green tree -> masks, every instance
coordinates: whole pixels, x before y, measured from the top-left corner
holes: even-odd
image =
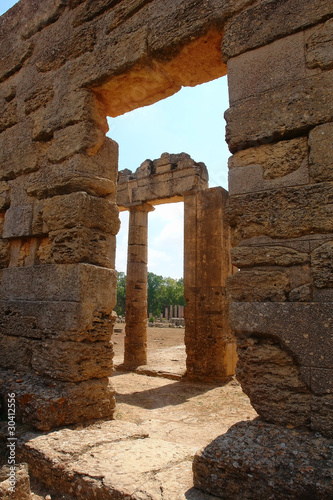
[[[185,305],[184,292],[184,287],[183,278],[178,280],[168,277],[167,278],[148,272],[147,296],[148,302],[148,308],[147,312],[156,317],[160,316],[161,313],[164,313],[165,308],[171,305]],[[125,315],[126,297],[126,276],[124,272],[119,272],[117,282],[117,304],[115,310],[118,315]]]
[[[126,298],[126,276],[124,272],[118,272],[117,279],[117,302],[115,310],[118,316],[119,315],[124,316],[125,314]]]

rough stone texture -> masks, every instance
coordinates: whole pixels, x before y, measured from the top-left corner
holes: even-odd
[[[128,170],[121,171],[118,178],[117,193],[117,202],[120,207],[128,207],[132,204],[136,205],[146,202],[150,202],[157,204],[183,200],[184,194],[192,190],[198,190],[208,188],[208,175],[206,167],[203,163],[196,163],[187,153],[173,154],[164,153],[160,158],[153,161],[147,160],[133,173]]]
[[[225,116],[227,122],[226,137],[230,151],[234,153],[242,149],[283,139],[289,139],[301,134],[322,123],[333,121],[333,98],[330,92],[332,86],[333,70],[314,75],[314,76],[291,82],[240,101],[226,111]]]
[[[332,69],[333,65],[333,52],[332,48],[333,34],[333,20],[331,19],[325,23],[317,26],[308,32],[306,34],[306,60],[309,68],[314,68],[318,67],[322,69]]]
[[[226,34],[223,40],[222,52],[225,60],[236,55],[267,44],[277,39],[282,38],[290,34],[316,24],[332,15],[331,5],[325,0],[284,0],[280,1],[272,0],[257,1],[257,2],[231,19],[227,25],[226,30]]]
[[[333,123],[328,123],[317,127],[312,130],[309,135],[309,140],[310,152],[309,156],[310,168],[310,175],[312,179],[318,182],[325,181],[331,181],[333,177],[332,171],[333,157]]]
[[[235,340],[230,330],[228,318],[229,310],[229,304],[226,295],[226,277],[233,272],[229,252],[230,247],[229,234],[229,228],[224,217],[227,200],[227,192],[221,188],[209,189],[185,195],[184,272],[184,293],[186,302],[185,313],[185,339],[187,358],[187,370],[186,375],[189,379],[208,380],[224,380],[233,375],[237,358],[235,350]]]
[[[232,236],[234,245],[245,239],[265,235],[275,238],[292,238],[315,233],[330,233],[333,229],[333,220],[331,216],[333,190],[332,183],[326,181],[325,183],[313,184],[296,188],[287,188],[273,191],[247,194],[231,197],[228,206],[229,221],[232,228]],[[251,206],[251,211],[247,210],[247,206]]]
[[[115,116],[178,92],[182,85],[196,85],[227,73],[221,55],[228,63],[231,105],[227,113],[227,140],[232,153],[240,152],[230,173],[229,213],[233,246],[258,247],[263,243],[262,250],[238,257],[246,268],[230,280],[230,292],[235,294],[233,320],[242,358],[239,367],[244,387],[249,383],[259,413],[274,422],[288,422],[291,418],[329,436],[332,432],[331,286],[332,198],[331,172],[332,74],[332,4],[326,0],[215,0],[211,2],[150,0],[140,2],[104,1],[22,0],[0,19],[0,177],[1,187],[1,268],[1,280],[2,342],[23,343],[19,380],[9,369],[3,371],[3,392],[12,384],[19,395],[18,416],[44,429],[89,418],[112,415],[114,402],[103,378],[71,383],[35,375],[29,365],[30,354],[49,339],[60,352],[66,342],[76,342],[77,361],[89,342],[96,347],[109,344],[113,321],[114,291],[114,236],[118,226],[115,193],[117,159],[115,145],[104,139],[107,130],[106,115]],[[164,162],[156,164],[161,187],[173,179],[173,185],[183,184],[182,168],[167,169]],[[146,190],[145,177],[152,164],[144,164],[132,182],[139,203]],[[214,254],[221,255],[220,237],[214,233],[214,221],[207,221],[204,233]],[[70,265],[82,271],[82,260],[87,267],[87,294],[80,295],[81,285]],[[308,256],[308,260],[287,250],[284,261],[277,250],[268,260],[266,249],[282,246]],[[68,361],[67,366],[57,368],[58,378],[69,372],[74,379],[76,362]],[[261,397],[273,384],[281,401]],[[57,271],[67,289],[49,286],[48,277],[56,280]],[[198,276],[205,281],[213,273],[204,262]],[[222,309],[211,311],[212,323],[219,324]],[[92,357],[88,371],[99,374],[97,359]],[[316,465],[309,491],[318,491]],[[197,295],[204,310],[210,294]],[[203,187],[195,176],[188,188]],[[255,377],[257,364],[264,376]],[[285,411],[282,396],[290,398]],[[65,277],[76,276],[75,286]],[[99,289],[111,277],[104,293]],[[257,351],[250,343],[258,338]],[[272,361],[271,373],[264,369]],[[285,365],[277,377],[280,362]],[[110,218],[102,217],[105,208]],[[169,202],[175,192],[170,188]]]
[[[291,499],[322,499],[329,500],[333,493],[331,477],[331,469],[333,464],[332,441],[311,433],[306,433],[269,424],[264,422],[260,419],[256,419],[250,422],[241,422],[231,427],[227,433],[217,438],[205,448],[196,454],[193,465],[195,486],[222,498],[231,499],[237,498],[248,499],[268,498]]]
[[[136,206],[130,208],[128,244],[127,278],[126,285],[126,314],[124,367],[132,369],[138,366],[147,364],[147,276],[148,224],[148,213],[154,208],[150,205],[145,204]]]
[[[101,418],[112,418],[114,411],[115,404],[114,391],[107,377],[100,379],[91,379],[76,383],[56,381],[47,377],[41,377],[31,372],[14,370],[0,371],[3,395],[14,391],[16,395],[16,419],[41,430],[46,431],[59,426]]]
[[[3,500],[14,500],[18,499],[23,500],[34,500],[31,494],[30,485],[30,479],[28,474],[26,465],[21,464],[17,466],[15,473],[15,492],[10,491],[9,489],[11,486],[9,479],[9,467],[3,467],[0,471],[0,495]]]

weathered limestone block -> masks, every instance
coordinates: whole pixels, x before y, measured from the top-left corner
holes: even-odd
[[[14,336],[4,335],[0,334],[0,364],[3,369],[15,369],[19,366],[21,370],[26,370],[31,368],[31,359],[34,342],[26,338],[22,338]]]
[[[264,180],[272,180],[281,178],[299,170],[303,163],[307,163],[308,153],[308,146],[306,137],[300,137],[295,139],[277,142],[278,143],[267,144],[237,152],[229,158],[228,163],[229,171],[238,168],[261,165],[263,172],[262,176]]]
[[[233,303],[230,307],[231,328],[237,333],[250,335],[254,334],[270,336],[274,335],[280,339],[286,349],[291,351],[302,366],[308,366],[324,368],[331,368],[333,362],[330,333],[333,322],[333,312],[331,303],[270,303]]]
[[[85,121],[90,121],[97,125],[105,134],[108,130],[106,115],[103,105],[99,102],[94,93],[86,89],[74,90],[64,84],[55,89],[55,94],[53,100],[48,105],[41,108],[32,116],[34,121],[33,132],[33,136],[34,140],[43,141],[48,140],[53,137],[55,131]],[[64,75],[64,80],[68,79],[68,75]]]
[[[306,33],[306,61],[309,68],[314,68],[318,67],[324,70],[327,69],[332,69],[333,65],[333,52],[332,48],[333,40],[333,20],[329,19],[326,23],[317,26]]]
[[[50,377],[57,380],[72,382],[78,382],[86,380],[106,377],[112,375],[113,363],[113,351],[111,343],[101,342],[91,342],[87,343],[81,342],[63,342],[48,340],[41,343],[37,343],[33,346],[31,363],[32,367],[36,374]]]
[[[48,158],[53,163],[59,163],[75,154],[82,153],[86,153],[89,155],[95,155],[104,143],[105,138],[105,134],[98,126],[91,122],[86,121],[75,124],[54,132],[54,141],[48,151]]]
[[[40,377],[31,373],[25,373],[18,380],[16,371],[0,371],[0,378],[3,383],[0,390],[3,395],[9,392],[15,392],[17,405],[16,407],[18,419],[41,430],[46,431],[52,428],[99,418],[111,418],[113,414],[115,405],[114,391],[107,377],[100,379],[92,379],[76,383],[62,382]]]
[[[43,159],[47,146],[32,141],[32,121],[28,118],[20,122],[14,126],[0,134],[0,155],[1,169],[0,180],[6,180],[13,179],[18,176],[38,170]],[[20,146],[18,149],[18,143]]]
[[[88,264],[68,265],[54,265],[49,265],[14,268],[10,268],[2,270],[2,281],[0,291],[0,296],[1,300],[52,301],[77,302],[81,304],[85,302],[87,307],[90,305],[98,306],[99,304],[108,305],[111,309],[114,305],[114,292],[116,276],[116,272],[112,270],[99,267]]]
[[[305,264],[309,262],[310,260],[308,253],[298,251],[293,249],[293,248],[276,245],[277,246],[240,246],[231,249],[232,264],[238,268],[250,268],[256,266],[270,266],[274,265],[279,266],[288,266]]]
[[[310,427],[311,403],[311,393],[301,377],[300,369],[296,366],[292,357],[285,351],[281,347],[277,341],[254,335],[242,338],[238,333],[237,338],[237,353],[239,361],[236,367],[237,378],[240,382],[245,393],[249,396],[251,403],[259,414],[267,421],[280,425],[306,426]]]
[[[252,96],[258,96],[260,93],[275,89],[299,79],[305,78],[313,73],[306,66],[304,58],[304,37],[302,32],[283,38],[275,41],[269,44],[247,52],[229,60],[228,65],[228,74],[229,96],[231,105]]]
[[[330,5],[324,0],[284,0],[277,2],[274,0],[264,0],[244,10],[230,20],[227,24],[225,30],[226,32],[223,40],[222,53],[225,61],[229,58],[257,47],[262,46],[304,28],[311,26],[323,20],[332,14]]]
[[[77,342],[84,341],[88,342],[109,341],[110,337],[116,318],[116,314],[108,307],[101,306],[97,309],[86,302],[82,305],[76,302],[48,301],[11,301],[0,301],[0,310],[2,317],[2,321],[0,325],[0,334],[37,339],[53,339],[61,341],[73,341]]]
[[[287,188],[283,190],[235,196],[230,197],[228,209],[229,221],[232,228],[232,236],[234,245],[243,239],[264,235],[276,238],[293,238],[314,233],[330,233],[333,229],[333,220],[331,214],[331,208],[333,192],[333,187],[330,182],[295,188]]]
[[[118,215],[119,210],[116,204],[99,197],[91,196],[84,192],[77,192],[66,195],[61,195],[45,200],[43,208],[43,219],[45,226],[45,232],[84,227],[86,228],[95,229],[114,235],[118,232],[120,224]]]
[[[333,179],[333,123],[326,123],[328,124],[321,125],[315,128],[310,132],[309,137],[310,155],[309,153],[310,169],[310,174],[311,178],[318,182],[325,181],[329,181]]]
[[[87,52],[93,51],[96,37],[94,26],[90,24],[81,27],[73,28],[70,22],[70,16],[65,17],[58,23],[54,23],[42,32],[38,39],[37,46],[33,54],[32,62],[36,64],[37,69],[41,72],[45,72],[57,70],[67,62],[71,60],[79,57]]]
[[[302,432],[263,422],[260,418],[249,422],[240,422],[231,427],[227,433],[218,437],[205,448],[195,455],[193,466],[194,476],[194,486],[203,490],[208,493],[224,498],[242,498],[252,500],[267,498],[276,498],[285,499],[310,497],[317,500],[330,498],[333,493],[330,470],[333,464],[332,441],[314,433]]]
[[[315,286],[319,288],[333,287],[333,242],[328,242],[323,245],[316,248],[311,255],[311,268],[313,273],[314,281]]]
[[[208,184],[208,175],[206,166],[202,162],[196,163],[187,153],[173,154],[163,153],[161,158],[153,161],[147,160],[140,165],[137,170],[133,173],[129,170],[121,171],[118,177],[117,194],[117,202],[119,206],[129,206],[132,204],[141,204],[145,202],[151,202],[155,201],[160,204],[163,200],[169,199],[172,201],[181,201],[185,193],[194,190],[201,190],[206,188]]]
[[[99,230],[86,228],[69,228],[49,232],[49,237],[42,240],[38,249],[37,255],[40,263],[45,264],[50,264],[54,263],[61,264],[71,264],[84,262],[113,269],[115,268],[116,237]]]
[[[282,302],[286,301],[290,290],[290,281],[288,275],[282,271],[276,271],[246,270],[234,274],[227,279],[227,285],[229,297],[232,301],[241,301],[252,302],[263,301]]]
[[[24,30],[22,19],[19,14],[20,7],[16,7],[15,9],[1,17],[0,26],[0,44],[2,51],[2,56],[0,62],[0,83],[16,73],[21,69],[25,61],[29,59],[33,53],[34,45],[31,41],[22,40],[21,35]]]
[[[77,154],[58,165],[56,169],[51,165],[44,166],[36,173],[30,177],[27,188],[28,195],[41,198],[78,191],[85,191],[89,194],[96,196],[103,196],[113,194],[115,199],[115,185],[117,175],[118,155],[118,144],[107,137],[102,146],[95,156],[89,156],[85,154]],[[113,198],[109,201],[116,201]]]
[[[25,236],[32,236],[33,208],[32,204],[27,204],[23,205],[19,205],[11,207],[6,211],[4,221],[3,234],[3,238],[15,238]]]
[[[10,472],[9,467],[3,467],[0,471],[0,495],[3,500],[14,500],[19,498],[21,500],[32,500],[32,497],[30,487],[30,479],[25,465],[20,464],[16,467],[15,474],[15,492],[11,492],[10,489],[12,485],[9,479],[9,474]]]
[[[289,138],[310,128],[323,123],[333,121],[333,97],[330,91],[333,83],[333,71],[328,71],[321,74],[291,82],[279,88],[264,92],[255,97],[250,97],[239,102],[226,111],[225,116],[227,122],[226,137],[230,151],[234,153],[240,149],[265,143]]]

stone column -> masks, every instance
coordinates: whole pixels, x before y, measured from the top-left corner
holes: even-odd
[[[147,231],[148,221],[148,212],[155,209],[149,204],[143,204],[130,207],[128,250],[127,275],[126,294],[126,315],[125,338],[124,368],[132,369],[141,365],[147,364],[147,247],[148,235]]]
[[[225,291],[226,279],[232,272],[230,256],[229,228],[225,218],[225,209],[228,193],[222,188],[214,188],[187,194],[184,199],[185,208],[184,255],[184,290],[186,303],[185,312],[185,339],[187,358],[187,377],[191,379],[214,381],[219,380],[225,380],[234,374],[236,361],[236,348],[235,341],[229,326],[229,305]]]
[[[165,311],[165,319],[168,320],[169,318],[169,310],[166,306]]]

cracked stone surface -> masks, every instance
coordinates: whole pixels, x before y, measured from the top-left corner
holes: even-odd
[[[193,487],[192,461],[196,452],[241,419],[250,419],[257,415],[242,392],[238,383],[234,381],[224,386],[192,383],[117,371],[112,378],[117,395],[117,409],[114,421],[97,422],[88,426],[77,426],[45,433],[27,432],[23,435],[20,450],[20,461],[28,462],[30,474],[44,484],[53,498],[70,499],[74,498],[85,499],[170,500],[212,500],[216,498]]]

